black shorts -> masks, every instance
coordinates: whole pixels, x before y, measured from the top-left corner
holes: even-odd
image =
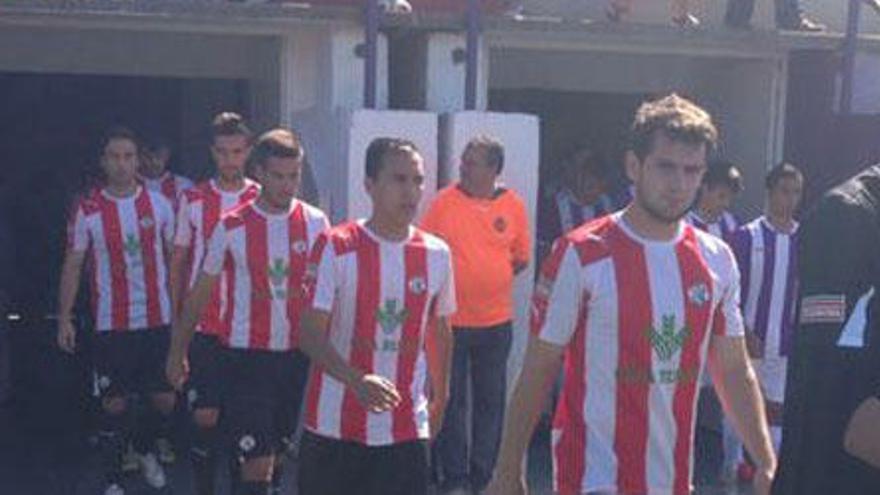
[[[221,392],[225,383],[223,373],[226,368],[224,361],[226,354],[224,349],[221,345],[217,336],[196,332],[191,343],[189,353],[189,378],[187,384],[186,400],[190,410],[206,409],[216,409],[220,407],[222,402],[222,396]]]
[[[298,494],[303,495],[346,495],[356,493],[362,495],[427,495],[429,475],[428,448],[426,441],[412,441],[386,446],[372,447],[357,443],[327,438],[308,432],[304,432],[300,448],[298,471]]]
[[[282,453],[291,447],[300,414],[309,367],[309,359],[301,351],[281,352],[227,349],[225,353],[227,388],[224,399],[224,419],[237,455],[241,459],[249,459]]]
[[[112,331],[98,333],[94,340],[95,395],[101,399],[127,396],[133,394],[149,394],[161,392],[167,392],[172,390],[165,377],[165,365],[170,339],[170,329],[166,326],[148,329],[129,331]]]

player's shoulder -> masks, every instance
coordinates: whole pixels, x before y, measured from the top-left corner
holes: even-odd
[[[421,244],[429,251],[436,252],[449,255],[450,249],[447,243],[440,237],[416,227],[416,234],[413,239],[418,239]]]
[[[709,266],[717,271],[728,272],[735,263],[733,252],[727,242],[713,235],[692,226],[687,226],[688,231],[693,235],[703,257]],[[736,232],[744,232],[740,230]]]
[[[204,180],[184,190],[183,194],[187,201],[191,203],[201,201],[214,192],[213,186],[210,180]]]
[[[618,228],[616,215],[606,215],[589,221],[563,235],[558,241],[563,247],[573,249],[577,255],[581,265],[586,265],[606,258],[611,255],[614,244],[612,238],[614,230]]]
[[[76,210],[80,211],[84,216],[88,216],[96,214],[100,212],[100,190],[89,190],[76,198]]]
[[[149,199],[150,204],[152,204],[155,210],[173,210],[171,202],[161,191],[151,190],[145,187],[144,187],[140,193],[146,195]]]
[[[333,248],[334,252],[337,256],[356,251],[367,235],[362,226],[357,221],[347,221],[331,227],[321,234]]]
[[[253,203],[241,203],[227,210],[221,214],[221,221],[224,227],[228,230],[236,229],[242,226],[247,222],[248,218],[254,214]]]
[[[298,201],[302,208],[304,217],[307,221],[328,221],[329,223],[328,217],[324,211],[317,207],[307,202],[300,200]]]

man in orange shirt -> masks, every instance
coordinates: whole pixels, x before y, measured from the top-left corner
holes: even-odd
[[[454,344],[449,400],[444,422],[436,444],[443,493],[455,494],[481,491],[490,480],[497,456],[506,397],[506,365],[512,339],[513,285],[515,276],[528,265],[530,248],[528,222],[524,203],[516,193],[500,186],[497,179],[504,166],[504,147],[497,140],[480,135],[469,142],[461,156],[460,181],[442,190],[429,207],[422,224],[424,229],[441,237],[449,244],[452,252],[458,310],[452,317]],[[470,450],[467,437],[467,400],[468,380],[472,391],[472,421]]]

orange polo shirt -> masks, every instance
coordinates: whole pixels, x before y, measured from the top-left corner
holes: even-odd
[[[504,190],[491,199],[474,198],[464,193],[456,183],[440,191],[427,210],[421,224],[422,228],[444,239],[451,248],[458,310],[451,318],[452,326],[479,327],[492,326],[513,319],[513,303],[512,299],[514,275],[513,268],[515,263],[529,263],[530,241],[526,208],[520,197],[511,190]]]

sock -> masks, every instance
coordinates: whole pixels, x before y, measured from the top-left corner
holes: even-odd
[[[197,495],[214,495],[215,481],[216,459],[215,453],[216,437],[217,428],[204,428],[196,427],[194,430],[193,444],[191,450],[191,458],[194,474],[194,481]]]
[[[100,453],[107,484],[121,484],[123,476],[122,469],[122,458],[126,443],[125,426],[126,419],[125,414],[112,415],[105,413],[102,414],[102,424],[99,434]]]

